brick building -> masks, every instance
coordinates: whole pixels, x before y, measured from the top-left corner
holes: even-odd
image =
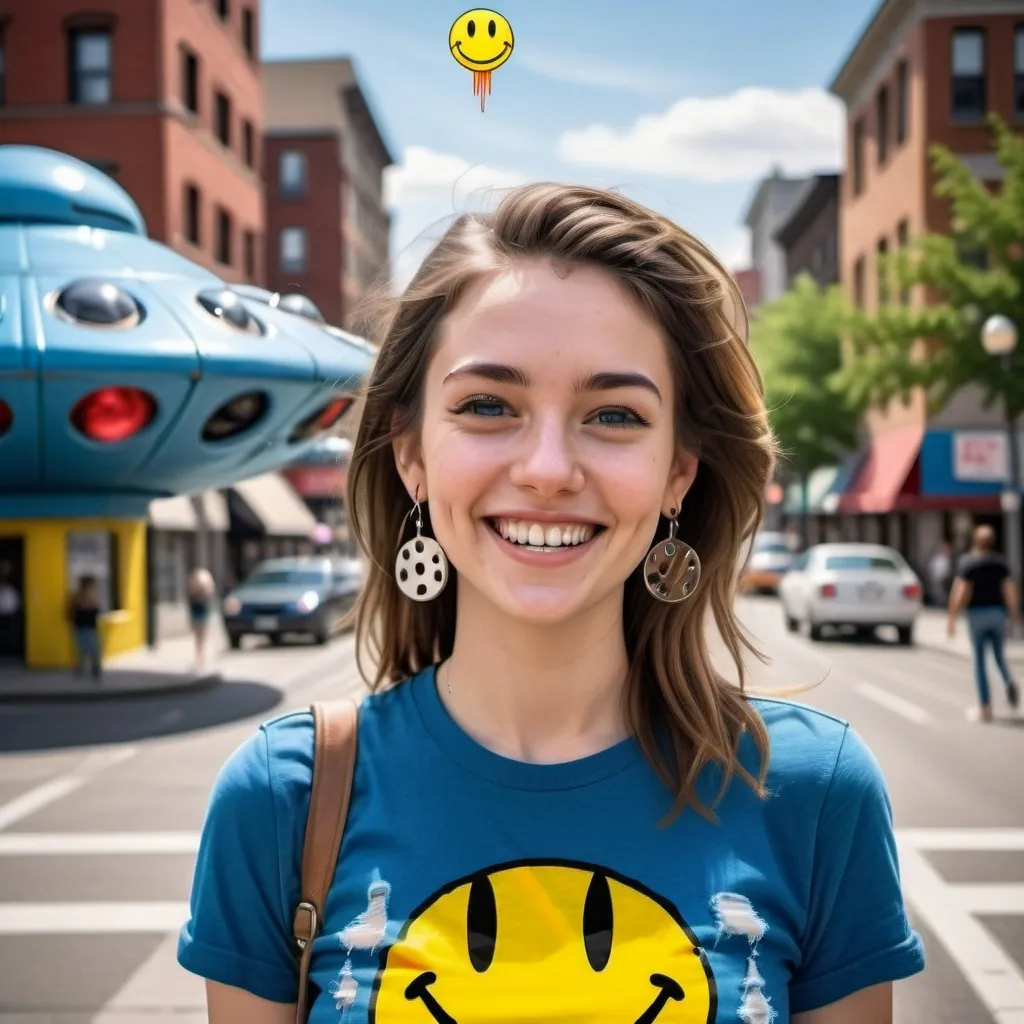
[[[383,172],[394,160],[349,58],[328,60],[276,61],[263,64],[265,108],[266,214],[268,245],[268,286],[280,292],[302,292],[318,305],[329,323],[351,327],[353,310],[374,282],[388,278],[390,219],[383,202]]]
[[[262,104],[258,58],[259,0],[18,0],[0,0],[0,142],[43,146],[70,153],[106,171],[128,190],[142,211],[150,236],[170,245],[229,281],[263,281],[263,202],[260,175]]]
[[[878,256],[902,246],[921,233],[950,231],[948,204],[935,196],[929,148],[939,142],[959,154],[981,179],[998,188],[999,171],[984,124],[987,113],[995,111],[1012,124],[1024,119],[1024,0],[884,0],[853,47],[830,87],[847,105],[847,170],[840,189],[840,276],[853,301],[870,310],[885,301],[925,301],[922,295],[893,295],[878,270]],[[942,535],[959,541],[974,521],[988,521],[1000,528],[1001,466],[963,465],[962,452],[982,450],[971,439],[993,437],[1003,429],[999,408],[984,409],[978,391],[968,387],[939,414],[930,417],[922,394],[870,412],[861,467],[839,500],[842,534],[852,539],[880,539],[902,549],[917,565],[924,565]]]
[[[835,174],[819,174],[811,178],[805,185],[787,219],[777,228],[774,237],[784,252],[787,288],[802,273],[807,273],[823,286],[836,284],[839,280],[839,176]]]

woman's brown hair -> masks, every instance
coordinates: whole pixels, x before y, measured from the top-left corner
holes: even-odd
[[[699,456],[699,470],[678,516],[678,537],[697,550],[703,570],[694,596],[678,605],[659,602],[645,588],[641,563],[626,581],[624,595],[625,638],[630,665],[626,691],[628,720],[643,751],[675,796],[674,812],[689,805],[707,817],[714,816],[696,793],[696,781],[712,761],[724,769],[716,804],[736,774],[762,796],[769,755],[769,737],[763,721],[745,695],[744,647],[762,660],[732,611],[742,545],[760,525],[776,448],[765,410],[763,384],[746,344],[747,317],[734,281],[706,245],[666,219],[618,194],[587,187],[539,182],[506,192],[493,213],[459,216],[427,257],[402,295],[387,305],[376,339],[381,344],[368,385],[348,474],[349,523],[369,562],[365,587],[355,610],[358,664],[372,691],[399,682],[451,654],[455,630],[457,572],[437,600],[419,604],[402,596],[392,572],[411,502],[395,466],[392,442],[418,424],[425,375],[443,320],[469,283],[520,258],[544,258],[561,265],[590,264],[614,274],[665,334],[676,385],[675,422],[680,444]],[[739,672],[739,688],[725,680],[712,665],[704,627],[709,610]],[[742,764],[737,750],[744,731],[753,739],[761,762],[754,772]],[[669,523],[661,518],[656,539],[666,538]],[[367,654],[375,667],[366,672]]]

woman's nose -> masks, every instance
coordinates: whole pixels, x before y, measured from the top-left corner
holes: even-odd
[[[567,433],[563,424],[553,419],[536,424],[535,429],[526,432],[523,437],[523,448],[512,469],[512,482],[517,486],[531,488],[539,494],[547,496],[566,491],[577,491],[583,487],[584,475],[571,437]]]

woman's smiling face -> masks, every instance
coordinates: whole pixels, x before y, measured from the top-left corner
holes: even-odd
[[[621,602],[621,586],[649,549],[660,515],[679,505],[696,472],[697,459],[680,448],[674,426],[675,387],[662,332],[609,272],[580,264],[558,273],[549,261],[525,260],[475,281],[445,319],[426,375],[419,430],[396,441],[397,466],[409,491],[427,499],[434,533],[459,574],[460,602],[484,600],[516,619],[550,624],[565,621],[611,600]]]

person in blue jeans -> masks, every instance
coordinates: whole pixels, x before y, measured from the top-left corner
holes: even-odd
[[[80,675],[88,667],[93,678],[98,681],[102,676],[102,648],[99,630],[99,617],[102,610],[98,584],[94,576],[86,575],[80,579],[76,590],[70,598],[68,614],[73,629],[77,653],[76,674]]]
[[[1005,638],[1010,624],[1020,622],[1019,600],[1015,584],[1003,557],[994,551],[994,530],[989,526],[983,525],[975,528],[972,549],[961,558],[949,600],[947,634],[953,636],[957,617],[961,611],[966,611],[973,652],[979,707],[968,709],[968,718],[988,722],[993,719],[986,663],[987,652],[990,648],[1004,682],[1008,704],[1015,710],[1019,707],[1019,690],[1008,667],[1005,656]]]

